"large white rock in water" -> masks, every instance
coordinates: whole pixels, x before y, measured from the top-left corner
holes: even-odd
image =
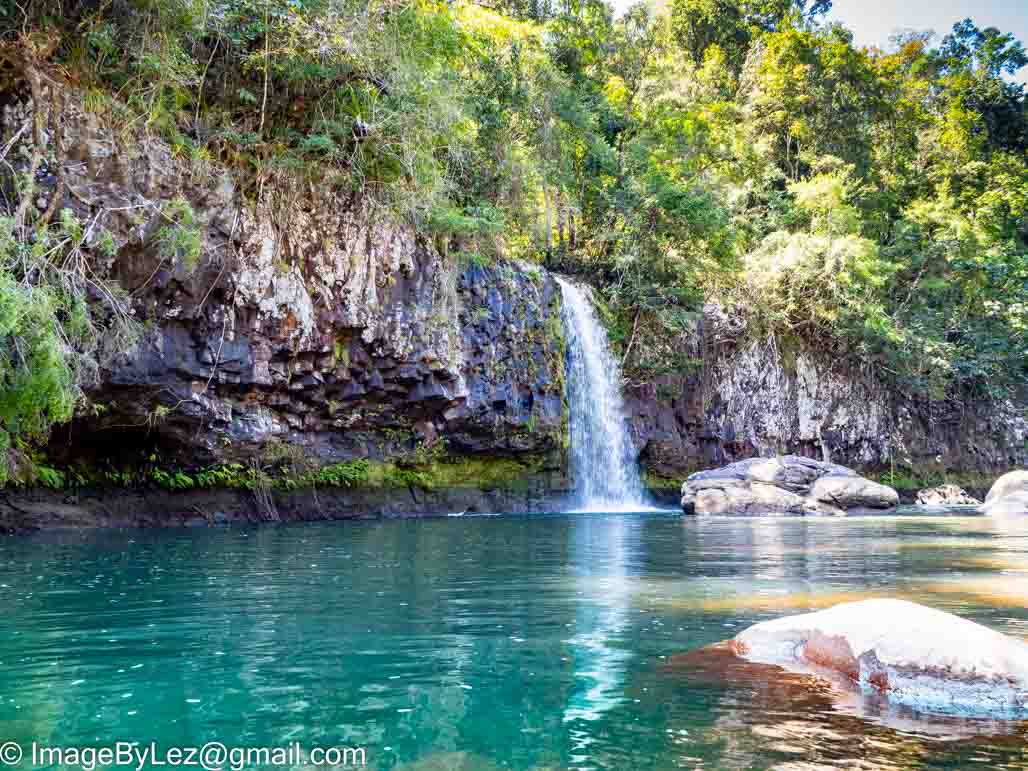
[[[799,456],[786,455],[772,458],[755,458],[737,462],[721,468],[692,474],[683,485],[681,503],[684,513],[750,516],[757,515],[806,515],[810,514],[839,515],[862,513],[880,513],[893,510],[898,503],[898,495],[893,489],[862,477],[846,467]]]
[[[979,511],[987,515],[1000,517],[1022,515],[1028,514],[1028,471],[1022,470],[1016,470],[1008,473],[1000,477],[993,485]]]
[[[902,600],[876,599],[838,605],[823,611],[777,619],[752,626],[739,634],[731,644],[739,656],[754,663],[779,665],[790,671],[829,673],[865,691],[881,695],[891,703],[929,712],[1019,718],[1028,717],[1028,644],[952,614]]]
[[[970,495],[962,488],[953,484],[944,484],[935,487],[923,489],[918,492],[916,503],[922,506],[940,507],[951,506],[976,506],[982,503]]]

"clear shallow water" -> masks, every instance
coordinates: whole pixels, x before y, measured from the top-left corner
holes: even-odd
[[[370,768],[438,769],[913,768],[1028,768],[1027,726],[927,721],[908,715],[857,715],[806,684],[727,679],[717,664],[678,655],[728,637],[755,621],[868,596],[898,596],[932,603],[1025,639],[1028,635],[1028,534],[982,518],[806,520],[701,520],[651,514],[471,518],[310,524],[245,529],[73,533],[0,540],[0,740],[92,746],[122,740],[192,745],[215,739],[230,745],[364,745]]]

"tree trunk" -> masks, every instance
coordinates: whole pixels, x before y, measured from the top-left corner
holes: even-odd
[[[557,211],[558,248],[559,250],[563,251],[564,245],[564,220],[566,211],[566,207],[564,203],[563,197],[558,194]]]
[[[552,218],[550,197],[546,186],[544,183],[543,191],[545,214],[545,248],[548,255],[552,249]]]

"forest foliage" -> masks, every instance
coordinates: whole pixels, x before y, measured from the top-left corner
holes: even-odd
[[[0,55],[11,61],[37,51],[35,65],[56,68],[109,120],[145,126],[165,137],[179,155],[224,163],[255,188],[283,175],[372,199],[425,232],[483,258],[513,256],[594,277],[606,298],[612,330],[635,379],[688,367],[677,341],[705,303],[715,301],[748,317],[752,330],[807,339],[874,363],[902,389],[939,399],[970,392],[1003,397],[1024,387],[1028,374],[1028,116],[1024,88],[1008,77],[1028,62],[1023,45],[1009,34],[963,21],[939,38],[926,31],[899,33],[887,48],[858,48],[846,28],[825,21],[830,0],[673,0],[661,5],[636,4],[619,16],[601,0],[138,0],[26,0],[0,9]],[[15,356],[48,359],[68,341],[18,333],[71,301],[27,277],[7,255],[0,291],[5,390],[20,377]],[[57,369],[49,376],[50,420],[66,418],[74,373]],[[38,241],[50,223],[22,223],[21,242]],[[21,430],[5,412],[0,418],[13,433]],[[23,339],[33,352],[27,355],[10,341]],[[5,193],[9,214],[18,205]]]

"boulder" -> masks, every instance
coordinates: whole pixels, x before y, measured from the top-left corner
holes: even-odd
[[[1028,714],[1028,645],[969,620],[911,602],[889,599],[874,599],[837,605],[825,610],[760,623],[743,631],[730,644],[737,656],[754,663],[776,665],[790,672],[817,674],[899,705],[923,711],[951,714],[1025,718]]]
[[[945,484],[936,487],[924,489],[918,492],[916,503],[923,506],[949,506],[980,505],[981,502],[970,495],[961,487],[951,484]]]
[[[865,509],[871,510],[893,509],[898,503],[898,493],[889,487],[858,476],[829,475],[817,479],[807,496],[821,503],[829,504],[848,511]]]
[[[717,514],[759,515],[771,512],[792,513],[803,513],[804,498],[787,490],[763,483],[754,483],[747,485],[727,485],[715,487],[698,487],[689,499],[695,512]],[[686,512],[690,514],[687,498],[690,494],[689,490],[683,489],[682,507]]]
[[[990,516],[1004,517],[1028,514],[1028,470],[1016,470],[1002,476],[994,483],[986,497],[985,502],[980,506],[979,511]]]
[[[842,515],[864,513],[880,513],[893,510],[898,503],[898,495],[893,489],[861,477],[846,467],[802,457],[789,455],[772,458],[758,458],[745,460],[717,469],[695,473],[683,484],[681,504],[686,514],[712,514],[746,516],[765,515]]]
[[[993,517],[1012,517],[1020,515],[1028,515],[1028,491],[1018,491],[984,504],[978,509],[983,513]]]

